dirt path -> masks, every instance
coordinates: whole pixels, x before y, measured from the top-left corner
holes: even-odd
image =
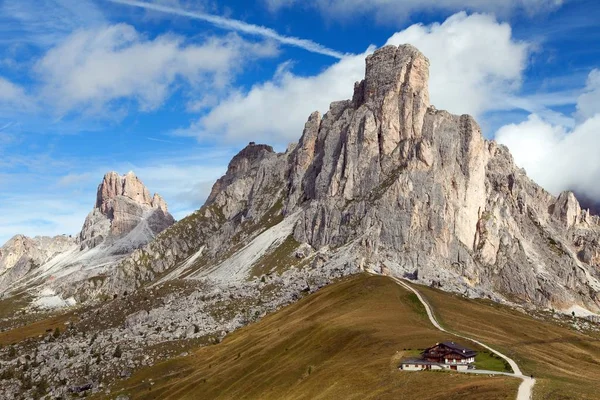
[[[518,365],[514,360],[485,344],[475,339],[448,331],[442,327],[435,318],[431,307],[423,297],[418,290],[399,279],[394,277],[389,277],[403,287],[413,292],[424,306],[431,323],[439,330],[473,342],[483,347],[507,361],[514,373],[505,373],[490,371],[481,371],[477,372],[473,371],[465,371],[472,373],[478,373],[495,374],[513,376],[522,379],[522,383],[519,387],[516,399],[519,400],[530,400],[532,397],[532,390],[536,380],[530,377],[523,375]]]

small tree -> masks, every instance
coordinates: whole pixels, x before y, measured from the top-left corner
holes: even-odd
[[[113,354],[113,357],[118,358],[120,358],[122,354],[122,349],[121,351],[120,345],[117,345]]]
[[[56,327],[53,333],[53,336],[55,339],[59,337],[60,335],[60,331],[59,327]]]

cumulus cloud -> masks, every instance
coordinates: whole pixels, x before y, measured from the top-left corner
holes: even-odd
[[[577,116],[582,119],[589,118],[598,113],[600,113],[600,70],[594,69],[589,73],[586,86],[583,93],[579,97],[577,103]]]
[[[174,89],[179,80],[183,80],[192,88],[198,88],[203,85],[207,88],[218,90],[227,86],[231,81],[233,73],[239,69],[242,61],[249,58],[271,56],[277,53],[276,47],[268,44],[247,42],[234,34],[223,37],[213,37],[200,44],[186,44],[182,37],[167,34],[150,39],[139,33],[131,25],[119,24],[96,29],[76,31],[63,42],[49,51],[37,63],[35,69],[43,83],[42,98],[63,113],[75,110],[101,111],[115,101],[126,99],[135,99],[142,110],[153,110],[161,105]]]
[[[350,19],[366,15],[374,17],[378,22],[395,22],[406,19],[414,12],[446,11],[452,12],[463,10],[490,12],[503,16],[508,16],[513,13],[525,13],[532,15],[557,9],[564,4],[566,0],[435,0],[308,0],[263,0],[271,11],[276,11],[282,8],[294,6],[311,7],[317,9],[328,19]]]
[[[497,131],[495,137],[498,142],[508,146],[517,164],[525,169],[530,177],[552,193],[557,194],[564,190],[573,190],[589,198],[596,199],[600,198],[600,159],[598,155],[600,151],[600,109],[597,105],[598,87],[598,70],[593,70],[589,75],[586,87],[578,100],[577,111],[579,123],[572,128],[550,122],[532,113],[525,122],[504,126]]]
[[[561,126],[556,126],[542,120],[536,115],[530,115],[526,121],[519,124],[511,124],[500,128],[496,134],[497,141],[508,146],[517,164],[525,169],[530,177],[552,193],[557,194],[563,190],[575,190],[594,198],[600,198],[600,187],[597,183],[600,179],[600,160],[597,156],[600,152],[600,115],[596,115],[570,131]]]
[[[238,141],[246,138],[250,140],[262,140],[276,144],[284,144],[299,137],[303,125],[309,114],[315,110],[327,111],[331,101],[340,100],[351,97],[354,83],[364,77],[364,60],[366,53],[361,55],[345,57],[316,76],[304,77],[295,75],[290,69],[293,64],[287,63],[281,65],[275,75],[273,80],[253,86],[249,92],[237,92],[217,105],[204,117],[189,127],[175,131],[175,135],[198,136],[204,139],[212,139]]]
[[[430,86],[431,100],[436,107],[460,114],[467,113],[477,115],[497,107],[506,108],[513,107],[507,99],[519,88],[522,72],[526,65],[528,50],[527,44],[514,40],[509,24],[499,23],[490,15],[458,13],[447,19],[444,23],[428,25],[415,24],[391,37],[386,44],[410,43],[419,48],[431,60]],[[239,91],[222,102],[188,128],[177,130],[176,134],[197,136],[202,139],[217,138],[224,140],[263,140],[276,144],[283,144],[298,138],[309,114],[315,110],[326,112],[330,102],[351,97],[354,83],[364,77],[364,58],[372,49],[363,54],[345,57],[317,75],[306,77],[294,74],[290,63],[282,64],[272,80],[254,86],[247,92]]]

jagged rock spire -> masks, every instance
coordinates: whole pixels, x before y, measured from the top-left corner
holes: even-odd
[[[112,171],[105,174],[102,183],[98,186],[96,208],[98,208],[105,214],[108,212],[109,204],[111,200],[118,196],[123,196],[128,198],[139,204],[152,205],[152,200],[148,190],[135,174],[131,171],[122,176],[116,172]]]
[[[403,45],[398,47],[390,45],[379,49],[367,57],[365,79],[355,85],[353,100],[354,107],[357,108],[364,104],[374,111],[376,117],[381,120],[381,149],[385,155],[390,154],[401,140],[420,137],[425,113],[430,105],[428,88],[429,70],[429,61],[421,52],[411,45]]]
[[[169,214],[166,202],[160,195],[156,194],[151,197],[147,188],[137,176],[131,171],[124,175],[112,171],[105,174],[101,183],[98,187],[95,208],[88,216],[79,235],[79,239],[82,248],[96,246],[108,237],[117,237],[125,235],[138,226],[141,221],[147,220],[152,222],[150,229],[155,233],[162,231],[174,222],[173,217]]]

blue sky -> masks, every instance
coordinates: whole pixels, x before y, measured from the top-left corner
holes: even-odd
[[[329,102],[351,97],[353,85],[364,73],[364,56],[379,46],[409,42],[421,49],[431,60],[431,99],[438,109],[475,115],[487,137],[508,145],[518,164],[553,194],[570,188],[600,200],[600,59],[599,2],[588,0],[371,0],[260,0],[250,1],[174,0],[151,1],[67,0],[0,0],[0,244],[16,233],[31,235],[76,234],[94,203],[96,187],[106,171],[134,171],[151,190],[164,196],[177,219],[201,206],[214,180],[223,173],[230,158],[249,141],[270,143],[280,150],[299,138],[304,121],[313,110],[327,111]]]

